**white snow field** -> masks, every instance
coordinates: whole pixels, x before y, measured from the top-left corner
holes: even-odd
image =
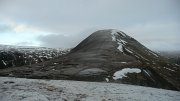
[[[176,91],[166,90],[153,88],[137,86],[122,84],[109,83],[87,82],[78,81],[58,80],[48,80],[30,79],[18,78],[4,77],[0,77],[0,101],[180,101],[180,92]]]
[[[129,73],[140,73],[142,71],[140,69],[136,68],[125,68],[123,69],[118,71],[114,73],[113,79],[115,80],[120,79],[124,78],[122,77],[127,77],[126,74]]]

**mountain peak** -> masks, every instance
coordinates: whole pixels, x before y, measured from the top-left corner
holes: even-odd
[[[111,82],[112,80],[118,70],[123,70],[127,71],[128,69],[128,76],[124,76],[123,78],[119,78],[116,82],[135,84],[149,86],[164,88],[169,89],[180,89],[179,81],[178,77],[179,79],[180,73],[179,75],[180,70],[178,66],[174,64],[169,63],[166,58],[165,58],[150,50],[133,38],[121,31],[113,29],[107,29],[103,30],[100,30],[93,33],[73,49],[67,57],[68,58],[72,59],[73,63],[75,62],[75,63],[83,65],[86,69],[93,68],[99,68],[106,71],[107,75],[106,76],[102,76],[104,72],[102,72],[98,74],[104,78],[108,75]],[[82,73],[77,73],[75,78],[82,81],[83,75],[78,75]],[[140,68],[140,73],[135,71],[131,74],[132,71],[135,70],[139,71]],[[94,76],[90,74],[89,74],[88,79],[90,79],[89,77]],[[134,76],[138,76],[136,77],[134,79]],[[137,83],[139,82],[144,82],[142,83]],[[83,78],[87,79],[86,77]],[[130,69],[133,68],[135,69]]]
[[[55,60],[52,60],[46,63],[42,63],[42,67],[36,64],[31,67],[24,67],[29,72],[25,75],[21,72],[17,71],[22,69],[23,67],[11,69],[13,70],[8,69],[0,72],[1,75],[9,75],[9,73],[14,73],[10,75],[13,75],[19,77],[41,78],[66,79],[78,80],[95,81],[103,81],[121,83],[126,83],[136,85],[150,86],[153,87],[169,89],[178,90],[180,89],[180,79],[179,81],[180,74],[180,70],[179,66],[171,63],[167,61],[167,59],[150,50],[133,38],[121,31],[113,29],[106,29],[104,30],[100,30],[93,33],[74,48],[66,55]],[[42,69],[46,69],[45,71]]]

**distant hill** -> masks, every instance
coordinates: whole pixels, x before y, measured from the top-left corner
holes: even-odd
[[[158,53],[165,57],[169,59],[169,61],[173,62],[171,63],[175,63],[179,65],[180,65],[180,50],[178,51],[161,51]]]
[[[40,47],[26,46],[21,46],[5,45],[0,45],[0,69],[12,67],[24,66],[25,65],[30,65],[42,62],[56,58],[65,54],[70,51],[68,50],[70,49],[64,49],[64,50],[59,48],[59,49],[48,48],[44,47]]]

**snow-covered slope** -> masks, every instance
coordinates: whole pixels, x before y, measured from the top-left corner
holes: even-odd
[[[30,79],[14,78],[4,77],[0,77],[0,101],[180,101],[180,92],[167,90],[151,88],[147,87],[136,86],[121,84],[106,83],[88,82],[75,81],[55,80],[46,80]]]

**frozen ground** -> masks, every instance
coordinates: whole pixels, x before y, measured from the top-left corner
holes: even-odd
[[[180,101],[180,92],[167,90],[151,88],[147,87],[136,86],[121,84],[106,83],[88,82],[77,81],[55,80],[41,80],[16,78],[4,77],[0,77],[0,101]]]

